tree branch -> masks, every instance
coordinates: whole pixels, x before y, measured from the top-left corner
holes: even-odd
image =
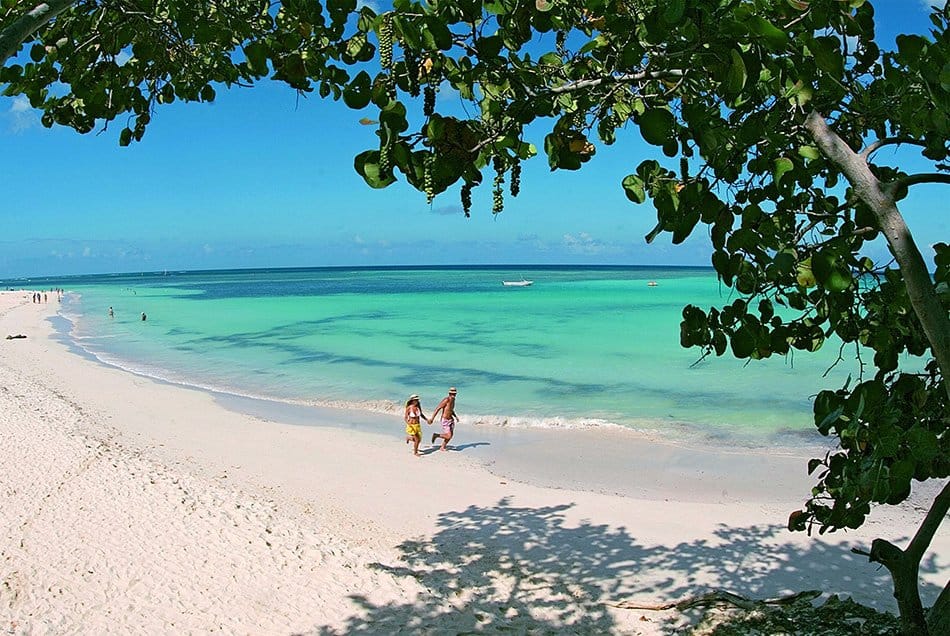
[[[908,557],[912,558],[919,562],[928,548],[936,531],[941,524],[950,509],[950,481],[947,481],[941,491],[936,497],[924,520],[905,551]]]
[[[0,66],[5,65],[8,59],[14,55],[23,42],[60,13],[77,2],[77,0],[51,0],[47,2],[41,2],[10,24],[0,32]]]
[[[877,150],[884,146],[889,145],[911,144],[923,147],[927,145],[924,142],[911,137],[891,137],[878,140],[872,143],[860,152],[860,155],[862,159],[866,160]]]
[[[828,125],[822,115],[813,110],[806,118],[805,127],[823,154],[842,171],[854,189],[855,194],[867,205],[874,215],[894,255],[903,276],[911,304],[923,328],[942,373],[945,390],[950,397],[950,319],[940,303],[922,255],[897,207],[894,197],[894,189],[886,187],[874,176],[866,160],[849,147]]]
[[[894,185],[908,187],[919,184],[926,183],[939,183],[950,184],[950,174],[936,173],[922,173],[907,176],[896,181]]]
[[[558,94],[593,88],[603,84],[624,83],[633,83],[648,80],[682,78],[685,73],[680,70],[669,70],[667,71],[644,71],[619,75],[607,76],[598,78],[579,80],[556,87],[550,88],[546,92],[553,94]]]

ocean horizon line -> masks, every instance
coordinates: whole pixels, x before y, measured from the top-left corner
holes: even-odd
[[[497,263],[493,264],[365,265],[288,266],[233,268],[189,269],[167,269],[115,272],[105,272],[76,274],[19,276],[0,279],[0,284],[5,286],[13,282],[48,280],[60,280],[106,278],[112,279],[128,276],[153,276],[193,274],[203,275],[214,274],[270,272],[353,271],[477,271],[510,270],[521,268],[537,271],[562,271],[569,270],[592,271],[636,271],[665,270],[714,272],[712,265],[705,265],[581,264],[519,264]]]

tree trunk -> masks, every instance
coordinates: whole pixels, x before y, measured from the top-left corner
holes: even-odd
[[[933,282],[922,256],[913,239],[896,205],[893,188],[887,187],[876,178],[865,160],[855,152],[835,133],[829,128],[822,115],[813,111],[806,119],[805,126],[823,154],[843,172],[857,195],[871,210],[895,257],[903,277],[911,304],[923,328],[941,371],[945,390],[950,398],[950,319],[938,300]]]
[[[948,582],[927,615],[927,624],[931,634],[950,634],[950,580]]]
[[[849,147],[827,124],[823,116],[815,111],[806,117],[805,126],[824,156],[842,171],[857,195],[872,211],[900,268],[911,304],[924,330],[942,374],[944,388],[950,398],[950,319],[940,303],[925,263],[896,205],[893,187],[883,184],[874,176],[866,160]],[[929,633],[942,634],[950,633],[947,629],[928,632],[928,620],[945,626],[950,620],[950,593],[945,588],[928,616],[924,613],[919,594],[919,565],[937,530],[950,509],[950,481],[947,481],[905,551],[882,539],[876,539],[872,544],[870,560],[884,565],[891,573],[894,584],[894,595],[898,603],[902,629],[905,635],[924,636]]]
[[[38,3],[30,10],[4,28],[0,32],[0,66],[4,66],[10,57],[15,54],[23,42],[57,15],[77,2],[79,0],[51,0]]]
[[[869,560],[883,564],[891,574],[894,585],[894,596],[897,601],[901,625],[901,633],[905,636],[927,636],[928,632],[926,618],[918,591],[919,559],[914,559],[912,555],[883,539],[874,539]]]

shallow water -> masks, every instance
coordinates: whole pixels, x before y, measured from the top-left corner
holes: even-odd
[[[699,439],[729,445],[797,444],[815,442],[810,399],[820,388],[839,388],[856,367],[847,360],[822,377],[837,356],[837,348],[746,364],[728,357],[698,361],[699,351],[679,347],[679,322],[683,306],[692,303],[704,308],[733,300],[711,270],[694,268],[590,267],[496,268],[429,268],[256,270],[89,276],[31,282],[24,286],[68,288],[61,313],[72,322],[69,337],[82,349],[111,364],[162,379],[242,395],[266,397],[290,402],[395,411],[409,393],[419,393],[427,413],[453,384],[459,388],[458,410],[464,419],[497,425],[558,427],[619,426],[674,439]],[[503,287],[500,282],[523,277],[536,281],[528,288]]]

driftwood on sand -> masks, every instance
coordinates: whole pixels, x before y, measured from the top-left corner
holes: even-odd
[[[821,595],[821,591],[809,590],[778,598],[761,600],[749,599],[727,591],[715,591],[678,601],[659,604],[644,604],[631,601],[609,602],[607,604],[620,609],[635,609],[661,611],[671,609],[684,610],[696,607],[720,604],[730,604],[745,610],[752,610],[761,608],[768,605],[787,605],[806,600],[810,601]]]

